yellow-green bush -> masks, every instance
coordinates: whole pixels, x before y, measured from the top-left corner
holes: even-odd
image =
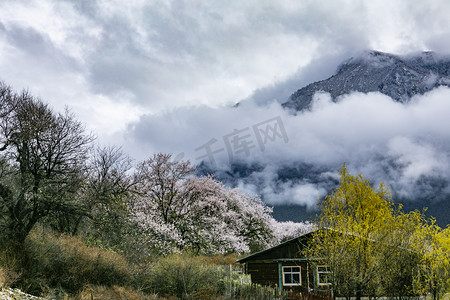
[[[30,292],[37,294],[44,288],[61,288],[70,293],[75,293],[81,290],[85,285],[89,284],[110,286],[118,284],[123,285],[128,283],[130,276],[129,266],[126,260],[120,255],[114,252],[86,246],[84,242],[79,238],[71,236],[59,234],[50,231],[46,231],[42,230],[34,230],[27,238],[24,245],[22,266],[24,270],[21,279],[20,285],[24,286]]]

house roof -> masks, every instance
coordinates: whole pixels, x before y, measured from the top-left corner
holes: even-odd
[[[250,261],[276,261],[297,260],[306,259],[306,257],[303,257],[301,251],[307,245],[308,241],[312,238],[313,234],[322,229],[319,229],[296,237],[264,250],[255,253],[240,259],[235,262],[240,263],[244,263]]]
[[[330,228],[321,228],[313,231],[296,237],[269,248],[252,254],[236,261],[236,263],[245,263],[250,261],[255,262],[265,262],[288,261],[293,261],[306,260],[311,258],[303,256],[302,250],[307,247],[308,243],[315,233],[317,233],[320,231],[328,231],[335,232],[341,234],[340,232]],[[404,250],[414,252],[408,249],[402,247],[398,247],[399,250]],[[370,242],[376,242],[372,239],[368,239]],[[351,234],[350,235],[357,237],[357,235]]]

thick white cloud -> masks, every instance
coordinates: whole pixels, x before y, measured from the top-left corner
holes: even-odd
[[[226,169],[230,162],[230,153],[233,161],[244,161],[250,165],[263,166],[261,170],[257,170],[240,186],[252,191],[257,191],[255,185],[264,186],[262,190],[266,200],[273,204],[281,202],[306,204],[311,207],[317,201],[317,197],[326,193],[327,182],[336,180],[336,171],[345,161],[352,172],[361,173],[375,182],[386,182],[397,196],[413,198],[421,193],[425,196],[437,190],[431,186],[436,179],[450,183],[450,133],[448,129],[448,117],[450,113],[450,88],[439,88],[421,96],[415,96],[409,104],[401,104],[380,93],[355,93],[341,97],[337,103],[331,101],[329,94],[316,93],[312,110],[294,116],[285,111],[275,102],[267,106],[260,106],[248,101],[236,108],[215,109],[204,106],[186,109],[179,109],[159,115],[146,115],[130,127],[126,137],[128,148],[137,157],[145,157],[158,151],[182,154],[184,159],[189,159],[194,163],[200,163],[206,152],[205,148],[197,149],[214,139],[211,150],[223,150],[213,155],[215,164]],[[278,119],[286,132],[286,140],[278,127],[278,135],[273,140],[267,139],[263,152],[259,146],[253,126],[270,120],[273,129]],[[312,175],[301,180],[281,182],[277,173],[281,166],[296,168],[298,164],[313,166]],[[227,139],[239,137],[238,147],[227,148]],[[247,154],[241,142],[246,141],[249,146]],[[443,189],[448,190],[447,183]]]
[[[3,0],[0,6],[0,78],[17,89],[27,88],[59,110],[68,105],[90,129],[96,131],[102,142],[123,144],[138,160],[158,152],[182,153],[195,162],[200,153],[194,150],[212,139],[218,139],[214,146],[225,147],[223,138],[235,130],[248,129],[251,134],[254,125],[280,116],[290,139],[287,144],[281,139],[271,142],[262,153],[257,142],[248,157],[243,152],[242,159],[271,162],[255,181],[265,182],[274,199],[288,198],[295,202],[314,203],[314,198],[327,189],[313,182],[278,183],[274,165],[296,160],[325,167],[318,173],[325,178],[335,178],[335,170],[346,160],[354,170],[381,180],[386,178],[399,194],[406,197],[418,189],[427,190],[427,178],[448,178],[449,137],[446,122],[449,111],[448,90],[441,89],[417,98],[408,106],[402,106],[379,94],[354,94],[342,98],[339,104],[329,102],[326,95],[317,95],[314,111],[294,117],[283,111],[277,103],[285,101],[291,93],[309,83],[331,76],[339,63],[363,50],[372,49],[400,54],[428,50],[450,54],[450,2],[442,0],[422,2],[400,1],[287,1],[254,0],[250,1],[164,1],[111,1]],[[226,148],[217,157],[217,164],[227,163],[228,157]],[[237,109],[228,106],[247,98]]]
[[[450,20],[446,14],[450,5],[447,1],[429,1],[422,3],[403,1],[356,2],[352,1],[169,1],[61,1],[49,0],[19,1],[5,0],[0,3],[0,77],[17,89],[27,88],[60,109],[65,105],[72,107],[82,120],[101,135],[111,134],[123,129],[125,124],[144,114],[201,104],[213,107],[227,105],[252,96],[263,102],[274,100],[283,101],[294,90],[312,81],[324,78],[332,73],[339,62],[361,50],[372,49],[397,53],[425,50],[448,52],[449,47]]]

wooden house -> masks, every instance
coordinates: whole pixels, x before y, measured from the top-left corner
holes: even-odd
[[[320,262],[309,259],[302,254],[303,250],[311,240],[315,232],[311,232],[284,242],[273,247],[253,254],[238,260],[238,263],[244,264],[245,272],[251,275],[252,282],[263,285],[278,286],[280,291],[288,289],[295,293],[329,294],[331,289],[331,285],[329,281],[330,270],[329,266],[321,264]]]
[[[251,276],[252,283],[271,286],[273,287],[277,286],[280,292],[284,290],[288,290],[295,294],[300,294],[307,299],[332,299],[331,268],[321,259],[306,257],[303,250],[307,249],[315,234],[326,229],[329,233],[331,229],[323,228],[286,241],[268,249],[258,252],[238,260],[238,263],[244,264],[245,272]],[[416,294],[412,288],[414,280],[413,274],[417,273],[417,267],[420,262],[420,257],[416,252],[400,247],[394,252],[402,254],[400,273],[390,277],[390,290],[382,292],[382,296],[389,297],[416,297],[422,295]],[[349,295],[340,295],[340,297],[357,297],[357,292],[355,291]],[[363,291],[360,296],[370,296],[373,291],[369,291],[370,295]],[[369,239],[368,242],[375,242]]]

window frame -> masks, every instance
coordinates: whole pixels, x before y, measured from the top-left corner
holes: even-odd
[[[282,280],[283,286],[300,286],[302,285],[301,266],[282,266]],[[293,275],[294,274],[298,274],[299,276],[299,282],[297,283],[286,283],[285,278],[285,274],[289,274]],[[299,270],[298,272],[290,271],[285,271],[285,268],[298,268]]]
[[[329,275],[332,273],[331,270],[330,266],[326,265],[317,265],[316,269],[317,275],[317,285],[323,286],[327,285],[331,285],[332,284],[330,281]],[[320,274],[327,274],[327,282],[324,283],[320,281]],[[324,267],[328,270],[326,271],[319,271],[320,266],[321,267]]]

